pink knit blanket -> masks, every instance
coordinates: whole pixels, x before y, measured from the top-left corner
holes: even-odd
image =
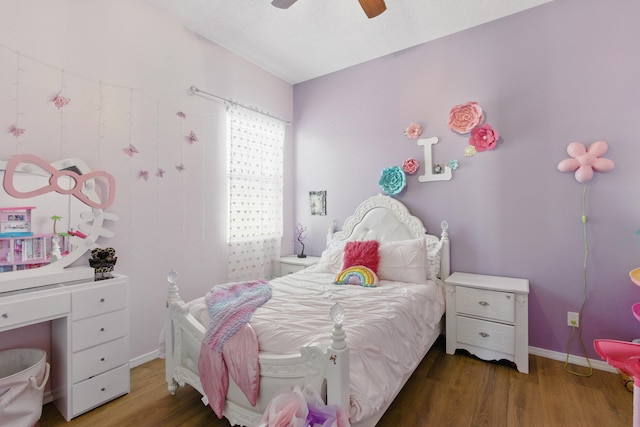
[[[220,352],[225,342],[233,336],[244,325],[248,322],[255,310],[271,298],[271,286],[264,280],[232,283],[214,286],[206,295],[205,299],[210,315],[210,322],[204,340],[212,350]]]
[[[252,405],[256,404],[259,387],[259,375],[258,342],[257,337],[248,322],[255,310],[271,298],[271,287],[265,280],[243,282],[214,286],[205,297],[211,319],[201,345],[198,367],[202,386],[210,405],[218,417],[222,418],[230,375]]]

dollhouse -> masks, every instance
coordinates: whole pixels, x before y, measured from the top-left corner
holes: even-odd
[[[0,272],[23,270],[40,267],[51,262],[50,255],[53,249],[61,253],[69,251],[67,236],[55,234],[34,234],[31,230],[31,211],[36,207],[30,206],[24,207],[12,207],[0,208]]]

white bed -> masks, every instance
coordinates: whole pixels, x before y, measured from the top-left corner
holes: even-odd
[[[255,312],[250,322],[258,337],[260,349],[260,387],[257,405],[253,408],[231,378],[223,415],[234,425],[256,426],[273,394],[286,385],[310,385],[326,397],[327,403],[348,407],[352,426],[374,426],[381,417],[441,332],[444,309],[444,281],[450,272],[450,253],[447,229],[444,221],[441,236],[429,235],[419,218],[411,215],[403,204],[391,197],[379,195],[365,200],[345,222],[342,230],[327,235],[327,247],[318,264],[303,271],[270,281],[273,291],[272,298]],[[197,368],[200,347],[209,317],[203,298],[186,303],[180,300],[176,283],[172,283],[169,290],[165,331],[166,357],[166,376],[170,393],[175,394],[178,385],[190,384],[204,395]],[[332,284],[342,267],[342,255],[346,242],[375,240],[380,243],[379,283],[377,287]],[[343,328],[333,325],[328,312],[337,301],[345,310]],[[346,348],[342,335],[342,328],[346,334]]]

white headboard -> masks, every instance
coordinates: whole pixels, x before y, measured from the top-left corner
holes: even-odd
[[[444,281],[450,274],[450,244],[448,234],[448,227],[446,220],[442,222],[441,236],[429,235],[421,220],[410,213],[404,204],[389,196],[379,194],[363,201],[356,209],[354,213],[346,219],[341,230],[335,232],[330,228],[327,238],[327,246],[343,241],[366,240],[377,240],[381,243],[414,239],[425,237],[429,240],[442,240],[440,271],[440,278]]]

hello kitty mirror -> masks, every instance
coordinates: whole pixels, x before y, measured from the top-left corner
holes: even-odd
[[[99,237],[113,237],[113,232],[104,227],[108,221],[118,221],[118,216],[104,210],[113,203],[115,192],[115,181],[112,175],[103,171],[91,171],[84,161],[77,159],[65,159],[50,163],[34,155],[23,154],[6,161],[0,161],[0,176],[4,190],[0,192],[0,293],[15,290],[85,279],[93,279],[93,269],[85,265],[72,265],[88,251],[99,246],[95,243]]]

